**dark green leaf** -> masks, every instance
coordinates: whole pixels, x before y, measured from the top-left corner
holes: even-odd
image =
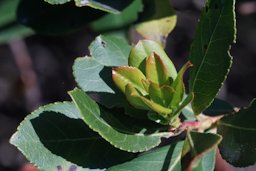
[[[219,146],[222,157],[231,164],[238,167],[245,167],[256,163],[256,129],[256,101],[255,98],[248,108],[242,109],[238,112],[234,114],[228,115],[222,118],[218,123],[218,133],[223,136],[223,140]]]
[[[112,37],[98,36],[95,40],[89,47],[90,53],[93,57],[84,57],[76,59],[76,60],[73,66],[73,72],[76,81],[79,86],[86,92],[97,92],[98,101],[102,104],[108,107],[115,106],[123,102],[122,99],[124,100],[124,97],[114,84],[112,80],[112,71],[111,66],[123,66],[128,65],[128,60],[129,52],[131,48],[127,43],[120,39]]]
[[[143,154],[137,158],[132,160],[132,161],[109,168],[107,171],[123,171],[127,170],[132,171],[167,171],[165,170],[174,171],[180,171],[181,169],[181,162],[180,164],[181,158],[181,154],[183,143],[184,142],[177,142],[179,143],[174,143],[170,145],[156,149],[153,150],[144,154]]]
[[[186,138],[183,149],[183,156],[185,156],[189,157],[191,162],[187,165],[187,170],[192,171],[192,170],[199,171],[212,171],[214,170],[215,160],[214,154],[217,146],[220,142],[222,138],[220,135],[208,133],[201,133],[197,132],[189,131]],[[208,168],[205,166],[209,166]]]
[[[50,34],[56,35],[66,33],[80,29],[84,27],[93,20],[97,19],[105,14],[104,12],[93,9],[88,7],[84,7],[80,8],[75,6],[74,2],[69,2],[62,5],[52,5],[47,3],[42,0],[21,0],[17,12],[17,18],[19,23],[23,24],[32,28],[39,33]]]
[[[33,163],[41,170],[54,171],[61,167],[63,170],[67,170],[71,167],[78,169],[76,170],[86,171],[100,168],[104,168],[127,161],[129,159],[133,158],[133,155],[117,149],[104,140],[101,136],[94,132],[81,120],[81,116],[73,103],[69,102],[65,102],[63,103],[55,103],[40,108],[28,116],[20,125],[17,132],[12,137],[10,141],[13,145],[17,146],[20,151]]]
[[[138,13],[142,11],[143,7],[142,0],[134,0],[132,3],[119,14],[108,14],[97,20],[90,25],[93,30],[99,32],[105,31],[107,30],[116,29],[127,26],[128,25],[137,20],[138,16]]]
[[[143,122],[139,121],[139,125],[134,125],[136,121],[130,121],[126,119],[120,120],[112,114],[105,111],[98,106],[96,102],[95,102],[81,90],[77,89],[71,91],[70,94],[77,107],[78,107],[85,123],[88,124],[90,128],[97,132],[105,139],[111,143],[111,144],[120,149],[131,152],[137,152],[146,151],[158,145],[161,141],[161,137],[168,137],[172,135],[168,132],[164,133],[158,133],[157,130],[153,129],[151,124],[149,127],[143,127]],[[119,114],[119,117],[122,117],[122,114]]]
[[[211,116],[215,116],[222,115],[226,114],[231,113],[234,111],[234,107],[230,104],[227,102],[220,99],[215,98],[213,102],[210,107],[207,108],[203,113],[204,115]]]
[[[191,70],[189,84],[191,92],[194,92],[195,98],[192,104],[192,107],[195,113],[195,114],[199,114],[209,106],[218,92],[229,71],[231,64],[232,59],[229,53],[230,45],[234,41],[235,37],[235,15],[234,8],[235,0],[208,0],[204,9],[201,16],[199,24],[196,31],[195,38],[191,47],[190,59],[194,67]]]

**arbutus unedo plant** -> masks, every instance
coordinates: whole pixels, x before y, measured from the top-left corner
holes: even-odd
[[[73,101],[67,102],[58,102],[41,107],[26,117],[10,140],[26,157],[40,169],[48,171],[56,170],[74,170],[78,171],[99,170],[119,171],[123,170],[140,171],[173,171],[188,170],[213,171],[215,167],[215,156],[218,148],[223,158],[232,165],[239,167],[244,167],[255,164],[256,160],[256,104],[254,99],[249,107],[236,110],[230,104],[216,97],[230,70],[232,59],[229,51],[231,45],[235,40],[236,30],[235,23],[235,0],[208,0],[203,8],[187,62],[178,72],[171,60],[164,51],[165,39],[172,30],[176,23],[176,16],[168,1],[149,0],[145,1],[135,0],[129,4],[123,4],[123,11],[119,11],[118,5],[113,5],[117,1],[109,1],[106,5],[103,1],[89,0],[85,5],[98,9],[119,14],[109,14],[103,17],[99,21],[106,24],[101,28],[96,20],[91,26],[97,29],[110,28],[115,29],[119,26],[134,22],[133,28],[144,38],[132,47],[125,37],[99,35],[89,46],[90,56],[80,57],[75,60],[73,67],[73,74],[78,87],[68,93]],[[182,75],[188,70],[189,74],[189,80],[186,93]],[[68,1],[48,0],[52,4],[62,4]],[[133,14],[132,21],[124,17]],[[75,1],[78,6],[86,1]],[[113,27],[107,24],[116,21]],[[135,4],[136,12],[132,10]],[[137,18],[140,11],[141,17]],[[142,11],[143,6],[147,7]]]

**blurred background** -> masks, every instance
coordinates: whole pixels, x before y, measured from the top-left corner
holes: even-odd
[[[52,102],[70,100],[66,92],[76,87],[72,73],[72,66],[75,58],[81,56],[88,54],[88,46],[97,34],[88,29],[84,29],[62,36],[47,36],[38,34],[34,34],[29,30],[24,31],[23,38],[17,39],[13,39],[7,42],[0,39],[0,171],[26,171],[33,170],[21,153],[13,146],[9,144],[9,138],[15,132],[18,125],[24,118],[28,114],[41,105],[47,104]],[[247,106],[250,101],[256,96],[256,31],[256,0],[237,0],[236,6],[237,22],[237,42],[232,46],[231,53],[234,58],[232,68],[229,76],[218,96],[236,106]],[[186,62],[189,52],[190,47],[201,10],[205,2],[204,0],[170,0],[177,12],[178,22],[176,27],[167,40],[166,50],[169,55],[178,69]],[[215,169],[220,170],[232,170],[223,166]],[[0,14],[1,12],[1,6],[5,0],[0,0]],[[251,168],[241,169],[242,170],[254,170]],[[2,33],[0,28],[0,36],[7,33]]]

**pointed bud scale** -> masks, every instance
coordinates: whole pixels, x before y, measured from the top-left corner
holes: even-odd
[[[146,95],[147,93],[142,83],[142,80],[145,80],[146,78],[144,75],[138,68],[126,66],[120,66],[122,67],[113,68],[112,71],[112,77],[114,82],[120,90],[124,93],[125,93],[125,88],[127,84],[130,84],[138,90],[142,95]]]
[[[193,66],[191,62],[189,60],[181,69],[178,74],[176,78],[172,84],[172,86],[175,90],[175,94],[174,94],[170,104],[169,106],[172,108],[178,106],[183,99],[185,93],[185,89],[183,81],[183,77],[184,73],[188,70],[187,69]]]

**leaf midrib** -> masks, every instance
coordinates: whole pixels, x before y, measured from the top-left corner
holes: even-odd
[[[209,45],[208,46],[201,62],[197,71],[196,70],[195,78],[193,82],[191,90],[192,89],[193,91],[195,84],[195,83],[197,79],[199,72],[201,69],[203,65],[209,49],[211,47],[213,36],[215,35],[215,31],[216,31],[218,24],[219,26],[220,18],[221,18],[223,14],[222,14],[224,10],[222,9],[225,8],[224,6],[221,10],[218,20],[215,26],[212,34],[209,41]],[[202,38],[202,32],[199,34],[201,34],[200,37]],[[201,46],[202,44],[202,40],[201,41]],[[208,18],[208,15],[207,16]]]

